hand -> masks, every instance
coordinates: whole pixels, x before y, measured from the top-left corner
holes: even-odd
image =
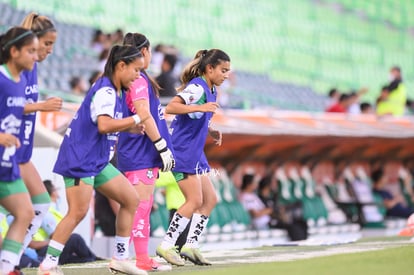
[[[165,139],[161,138],[154,142],[155,149],[156,148],[159,153],[163,163],[163,166],[161,170],[164,172],[172,170],[175,166],[175,160],[173,155],[169,148],[167,146]]]
[[[215,113],[218,108],[220,107],[218,103],[214,102],[208,102],[199,106],[201,110],[199,111],[204,112],[210,112]]]
[[[222,142],[222,133],[218,130],[214,130],[216,129],[209,128],[209,133],[211,137],[212,137],[215,142],[216,145],[221,146]]]
[[[62,103],[63,103],[62,99],[58,97],[52,97],[43,102],[43,111],[47,111],[45,112],[52,111],[60,111],[62,107]]]
[[[21,146],[20,141],[18,138],[13,135],[6,133],[0,133],[0,145],[2,145],[5,147],[10,147],[14,146],[17,148],[19,148]]]
[[[129,132],[136,134],[138,134],[143,135],[145,132],[145,125],[141,123],[136,125],[131,128],[130,128]]]

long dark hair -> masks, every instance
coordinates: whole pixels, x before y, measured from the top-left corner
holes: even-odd
[[[111,50],[106,63],[105,66],[103,75],[107,77],[112,81],[113,81],[113,75],[115,71],[115,67],[118,63],[122,61],[126,63],[127,65],[133,62],[138,58],[142,57],[142,56],[141,52],[136,49],[135,47],[129,46],[124,46],[114,45]]]
[[[146,48],[149,49],[150,47],[150,43],[146,36],[140,33],[128,33],[124,36],[123,45],[130,45],[136,47],[140,52],[142,48]],[[160,87],[159,85],[151,76],[147,74],[145,70],[144,69],[140,71],[149,79],[149,80],[153,88],[154,93],[158,98],[159,94]]]
[[[180,79],[182,84],[177,90],[182,91],[187,85],[191,80],[204,74],[206,70],[207,65],[211,65],[214,68],[222,62],[226,62],[226,61],[230,62],[230,58],[224,51],[217,49],[211,49],[209,50],[199,50],[196,54],[193,60],[188,63],[185,67],[181,75]]]
[[[10,29],[4,34],[0,35],[0,64],[7,63],[11,57],[10,53],[10,49],[14,46],[19,50],[24,46],[29,45],[36,38],[35,34],[31,31],[21,27],[14,27]]]

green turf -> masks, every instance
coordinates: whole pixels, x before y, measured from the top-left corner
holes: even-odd
[[[174,267],[173,271],[166,273],[170,275],[182,274],[213,275],[227,275],[231,274],[244,275],[253,275],[302,274],[315,274],[321,275],[326,274],[343,275],[373,274],[378,275],[399,274],[397,275],[414,274],[414,262],[412,258],[414,254],[414,246],[409,244],[405,244],[400,247],[386,248],[382,250],[357,253],[344,254],[283,262],[256,263],[253,258],[250,264],[249,256],[245,258],[245,264],[219,264],[208,267],[202,267],[191,265],[187,265],[184,267]],[[111,274],[104,268],[80,268],[72,266],[63,268],[65,275],[90,275]],[[268,247],[262,251],[262,256],[273,256],[278,254],[282,249],[276,247],[272,249]],[[305,253],[308,249],[299,250],[293,246],[292,248],[283,248],[283,253],[289,252],[294,253]],[[29,275],[36,274],[35,269],[25,269],[24,274]],[[348,246],[338,246],[339,249],[344,249]],[[324,251],[323,247],[320,247],[320,251]]]

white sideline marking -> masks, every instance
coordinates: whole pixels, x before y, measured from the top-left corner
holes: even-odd
[[[237,250],[227,250],[207,251],[203,252],[203,255],[210,259],[213,264],[226,264],[249,263],[258,262],[256,263],[269,262],[281,262],[312,258],[336,255],[342,254],[357,253],[382,250],[388,248],[399,247],[413,244],[414,239],[412,240],[394,241],[384,242],[378,241],[349,244],[324,246],[320,246],[320,244],[315,244],[314,247],[319,247],[324,250],[301,250],[301,247],[310,247],[310,244],[295,246],[296,250],[280,251],[287,247],[274,247],[275,250],[261,250],[257,249]],[[81,268],[83,269],[108,268],[108,262],[95,262],[93,263],[87,263],[79,265],[73,265],[63,266],[64,269],[74,269]],[[166,263],[163,259],[159,257],[155,259],[161,263]],[[132,264],[136,262],[131,260]]]

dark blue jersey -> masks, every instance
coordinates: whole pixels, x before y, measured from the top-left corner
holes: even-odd
[[[24,114],[23,118],[22,127],[19,138],[21,142],[21,147],[17,151],[17,157],[18,163],[24,163],[28,162],[31,158],[34,144],[33,143],[35,129],[36,117],[36,112],[31,112],[33,113]],[[26,103],[36,103],[38,100],[38,91],[37,68],[37,62],[32,71],[24,71],[23,74],[25,75],[27,82],[25,91]]]
[[[158,152],[155,148],[153,143],[147,135],[139,135],[126,132],[120,133],[117,151],[118,160],[117,164],[120,171],[131,171],[149,168],[162,167],[162,161]],[[158,97],[157,97],[149,80],[143,73],[142,75],[148,88],[145,92],[148,93],[150,112],[155,121],[155,122],[160,134],[167,142],[168,147],[172,150],[172,148],[167,126],[164,116],[164,112],[161,105]],[[129,105],[133,103],[131,102],[124,105],[124,113],[131,115],[136,114]],[[134,91],[130,91],[132,94]]]
[[[204,153],[204,148],[208,132],[210,121],[214,113],[208,112],[205,113],[199,112],[177,115],[176,115],[170,126],[170,130],[176,161],[175,172],[181,172],[191,174],[197,174],[209,172],[210,168]],[[189,82],[185,89],[176,95],[180,96],[188,105],[196,104],[200,105],[209,102],[216,102],[217,95],[214,86],[212,90],[210,90],[206,82],[201,77],[197,77]]]
[[[9,75],[3,64],[0,68],[0,132],[5,133],[12,134],[19,138],[23,115],[25,102],[25,95],[24,93],[26,85],[26,79],[22,74],[19,82],[14,81],[7,75]],[[16,156],[16,146],[8,147],[0,146],[0,154],[1,158],[0,167],[0,181],[10,182],[20,178],[20,173]]]
[[[116,89],[107,77],[102,77],[92,86],[70,124],[66,133],[59,151],[58,157],[53,170],[56,173],[66,177],[79,178],[95,176],[101,172],[109,162],[111,149],[114,145],[118,133],[102,134],[98,132],[97,117],[100,115],[107,115],[118,120],[122,118],[122,98],[117,95]],[[97,93],[99,93],[99,100],[95,99]],[[124,90],[121,95],[124,96]]]

